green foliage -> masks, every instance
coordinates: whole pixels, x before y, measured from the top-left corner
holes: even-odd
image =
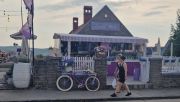
[[[35,57],[39,58],[41,58],[45,57],[41,54],[40,54]]]
[[[169,50],[165,50],[165,53],[164,51],[163,56],[170,56],[170,50],[168,49]]]
[[[34,59],[39,60],[44,60],[46,58],[41,54],[38,55],[34,57],[36,58]]]
[[[50,47],[47,49],[52,50],[53,50],[53,47]]]
[[[173,50],[174,48],[173,56],[177,56],[180,57],[180,8],[177,12],[177,20],[175,26],[172,25],[171,28],[171,33],[170,38],[173,43]]]

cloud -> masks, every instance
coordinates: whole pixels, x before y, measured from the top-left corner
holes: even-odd
[[[130,2],[135,1],[137,0],[103,0],[106,2]]]
[[[5,0],[0,0],[0,3],[3,3],[4,1]]]
[[[155,10],[160,9],[165,9],[171,7],[167,5],[159,5],[161,6],[157,6],[151,9],[157,9]]]
[[[117,7],[122,6],[128,6],[126,5],[137,3],[135,1],[137,0],[104,0],[104,3]]]
[[[158,15],[164,13],[161,11],[153,11],[143,14],[143,16],[153,16]]]
[[[42,6],[37,9],[42,10],[44,10],[49,12],[50,11],[55,11],[62,10],[70,8],[72,9],[76,7],[83,7],[80,5],[86,5],[86,4],[90,5],[88,4],[92,5],[96,5],[100,3],[100,1],[98,0],[99,1],[95,0],[85,0],[87,1],[84,0],[80,1],[82,0],[69,0],[62,2],[63,1],[59,2],[58,2],[55,4],[51,4]]]
[[[168,39],[169,35],[170,28],[170,24],[174,24],[177,16],[176,13],[177,9],[179,8],[180,0],[35,0],[35,17],[34,21],[35,29],[35,33],[39,34],[37,41],[37,47],[47,47],[51,46],[51,42],[53,42],[52,37],[54,32],[61,32],[68,33],[72,28],[72,17],[75,16],[79,17],[79,24],[83,23],[83,5],[89,5],[93,6],[93,15],[97,13],[104,5],[108,5],[109,7],[114,13],[128,29],[132,32],[134,36],[149,38],[150,42],[149,45],[154,45],[154,38],[162,34],[164,38]],[[1,9],[15,10],[19,10],[20,0],[0,0],[0,5]],[[11,17],[11,22],[7,22],[7,17],[0,17],[1,25],[16,26],[21,27],[20,20],[22,19],[15,17]],[[14,41],[9,38],[9,34],[17,31],[20,29],[13,29],[6,32],[0,29],[0,33],[8,35],[4,38],[9,40],[4,41],[1,37],[0,44],[5,45],[10,44]],[[48,40],[48,42],[43,42],[44,38]],[[24,14],[24,20],[26,20],[26,16]],[[162,39],[163,43],[167,41]],[[0,12],[0,16],[4,13]]]
[[[139,2],[140,1],[142,0],[65,0],[67,1],[63,0],[61,1],[56,1],[56,3],[47,4],[42,6],[38,7],[39,10],[44,10],[48,12],[52,11],[56,11],[63,10],[68,8],[72,8],[73,9],[75,7],[81,7],[85,5],[91,5],[95,7],[98,7],[100,5],[108,5],[114,7],[112,8],[116,8],[124,6],[129,6],[131,4],[135,4]]]
[[[51,21],[63,20],[68,18],[71,18],[77,15],[79,15],[83,14],[79,12],[74,12],[76,11],[65,14],[59,14],[53,15],[46,19],[53,19]],[[72,19],[68,19],[70,20]],[[65,12],[66,12],[66,11],[65,10]],[[77,16],[77,17],[78,17],[79,16]]]

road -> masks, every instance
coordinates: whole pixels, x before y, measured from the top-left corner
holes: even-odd
[[[39,90],[35,89],[13,90],[0,90],[0,102],[8,102],[12,101],[21,102],[25,101],[32,102],[30,101],[39,102],[51,102],[56,101],[54,102],[61,101],[71,101],[71,102],[83,100],[90,102],[99,101],[103,101],[112,102],[112,101],[116,102],[120,101],[132,102],[180,102],[180,100],[177,99],[178,98],[180,99],[180,88],[169,88],[165,89],[154,89],[136,90],[130,90],[132,91],[132,95],[128,97],[124,95],[127,93],[125,92],[123,92],[115,98],[110,97],[110,93],[111,94],[115,91],[113,90],[102,90],[95,92],[91,92],[84,90],[72,90],[68,92],[66,92],[58,91],[57,89],[53,90]],[[163,100],[149,100],[151,99],[165,99]],[[164,100],[166,99],[175,99],[177,100]]]
[[[121,101],[112,101],[115,102],[180,102],[180,99],[161,99],[159,100],[138,100],[124,101],[125,100]],[[111,101],[104,101],[107,102],[113,102]]]

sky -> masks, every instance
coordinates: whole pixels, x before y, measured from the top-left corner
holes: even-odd
[[[54,46],[54,42],[53,37],[54,33],[69,33],[72,28],[72,17],[79,17],[79,25],[83,23],[83,6],[86,5],[93,6],[93,16],[105,5],[109,6],[109,7],[119,19],[127,28],[133,35],[133,36],[145,38],[149,40],[148,46],[154,46],[157,41],[159,36],[161,40],[161,45],[164,46],[167,41],[169,37],[170,33],[171,24],[175,24],[177,16],[176,13],[179,8],[180,10],[180,0],[34,0],[35,5],[34,32],[39,38],[35,41],[35,48],[46,48],[52,46]],[[20,10],[21,0],[0,0],[0,46],[12,46],[14,42],[20,45],[21,41],[15,40],[9,37],[11,33],[12,34],[18,32],[21,27],[21,21]],[[27,11],[23,3],[23,20],[25,24],[27,17]],[[10,11],[17,11],[15,12],[8,12],[4,15],[3,10]],[[6,16],[10,14],[8,23],[8,16]]]

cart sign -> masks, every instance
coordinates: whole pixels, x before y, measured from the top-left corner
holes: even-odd
[[[120,31],[120,24],[115,22],[91,22],[91,30],[97,30],[110,31]]]

